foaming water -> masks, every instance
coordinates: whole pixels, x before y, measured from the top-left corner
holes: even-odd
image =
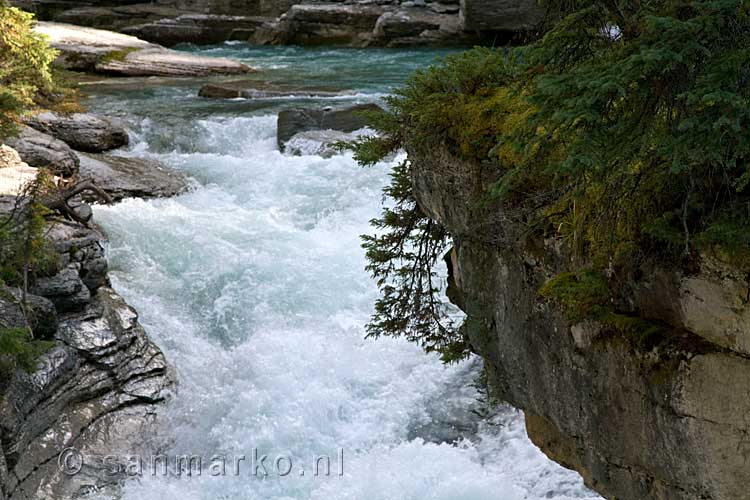
[[[226,113],[226,102],[196,114],[166,112],[174,103],[164,102],[164,96],[191,101],[180,88],[157,93],[147,111],[122,113],[132,123],[135,144],[127,154],[158,159],[190,174],[200,186],[192,192],[169,200],[129,200],[111,207],[96,207],[96,218],[109,234],[113,284],[139,312],[143,324],[177,369],[180,391],[166,411],[169,429],[164,438],[168,454],[248,456],[248,463],[240,475],[146,476],[125,483],[124,499],[429,500],[487,500],[599,498],[584,488],[579,477],[547,460],[526,438],[520,413],[499,407],[483,419],[474,414],[489,411],[473,384],[480,370],[477,359],[447,367],[412,344],[394,339],[366,340],[364,329],[378,292],[367,275],[359,235],[372,231],[367,221],[379,213],[388,170],[385,164],[367,169],[358,167],[350,155],[285,157],[275,146],[275,113],[255,109]],[[254,448],[261,455],[289,457],[294,465],[289,476],[252,476],[249,463]],[[112,109],[118,99],[144,100],[143,96],[97,95],[91,106],[100,110]],[[332,474],[313,476],[314,456],[331,456]],[[226,55],[249,48],[233,45],[206,49]],[[290,64],[281,48],[277,64]],[[343,475],[338,461],[343,451]],[[386,57],[374,50],[371,58]]]

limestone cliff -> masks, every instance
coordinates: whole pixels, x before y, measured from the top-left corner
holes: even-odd
[[[554,240],[537,241],[525,238],[515,214],[475,202],[494,179],[491,169],[453,157],[445,151],[410,148],[417,201],[427,214],[448,228],[455,244],[448,258],[452,283],[448,294],[467,314],[465,329],[473,349],[484,359],[491,385],[499,397],[525,411],[529,437],[554,460],[581,473],[587,484],[607,498],[629,500],[654,499],[664,500],[731,499],[747,498],[750,416],[750,307],[747,277],[707,255],[694,271],[648,268],[642,286],[633,292],[626,313],[671,325],[671,334],[653,338],[631,338],[594,322],[571,324],[556,307],[539,298],[539,289],[551,276],[562,270],[568,258],[564,243]]]
[[[48,237],[58,256],[58,273],[38,279],[31,288],[27,301],[33,304],[30,325],[28,315],[20,311],[20,290],[10,287],[0,288],[0,327],[32,327],[36,337],[50,339],[54,345],[38,359],[36,370],[29,374],[20,369],[0,383],[0,499],[11,500],[71,498],[92,489],[114,487],[122,478],[120,472],[96,458],[109,455],[122,457],[157,451],[157,444],[149,442],[158,423],[156,407],[166,400],[174,382],[171,370],[159,348],[151,342],[138,322],[137,313],[110,288],[104,251],[105,237],[98,231],[72,223],[60,221],[48,226]],[[82,470],[73,476],[62,471],[58,460],[61,452],[69,447],[77,449],[83,458]],[[12,204],[12,198],[1,197],[3,212]]]

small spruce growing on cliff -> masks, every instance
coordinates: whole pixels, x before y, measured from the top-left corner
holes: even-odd
[[[547,34],[524,47],[501,49],[476,49],[446,58],[440,65],[417,73],[388,101],[390,112],[373,124],[382,134],[354,144],[355,156],[367,165],[402,147],[423,151],[440,148],[494,176],[493,187],[476,199],[466,201],[515,217],[523,235],[559,239],[570,251],[570,272],[555,279],[542,291],[581,305],[572,315],[579,321],[589,310],[600,316],[613,313],[586,299],[590,286],[599,289],[580,269],[591,269],[591,276],[604,276],[607,309],[617,302],[618,286],[636,283],[643,263],[689,267],[706,252],[750,270],[750,87],[750,3],[739,0],[630,2],[585,0],[565,1],[547,0]],[[402,297],[410,284],[417,282],[434,259],[414,259],[409,251],[388,251],[388,243],[407,227],[412,242],[435,239],[430,251],[445,248],[448,232],[428,221],[411,194],[409,162],[394,170],[395,193],[406,193],[419,225],[386,212],[374,224],[389,234],[366,242],[372,270],[380,282],[384,308],[377,309],[372,324],[385,326],[382,333],[400,334],[429,346],[451,345],[459,337],[453,331],[438,341],[440,315],[421,315],[422,300],[395,309],[389,297]],[[417,314],[419,329],[410,329],[411,319],[386,320],[389,314]],[[428,316],[437,322],[429,329],[422,320]],[[398,266],[405,256],[411,267]]]

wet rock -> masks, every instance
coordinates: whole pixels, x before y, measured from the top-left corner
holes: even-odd
[[[283,152],[296,156],[307,155],[316,155],[327,158],[339,153],[335,146],[339,142],[350,142],[355,140],[368,132],[365,128],[363,130],[350,133],[332,130],[315,130],[297,133],[283,144]]]
[[[7,328],[11,327],[30,328],[36,339],[51,339],[57,330],[58,322],[57,312],[53,303],[46,298],[30,293],[26,294],[24,303],[24,295],[21,289],[5,286],[0,286],[0,326]]]
[[[61,140],[74,149],[81,151],[94,152],[100,152],[115,149],[127,145],[129,140],[127,131],[121,122],[111,118],[89,113],[76,113],[67,115],[49,112],[43,112],[28,117],[25,121],[32,128]]]
[[[79,311],[89,303],[91,299],[91,295],[88,288],[84,284],[79,275],[79,271],[77,265],[70,265],[53,276],[37,278],[29,289],[35,294],[49,299],[54,305],[58,312]]]
[[[282,97],[313,98],[337,97],[352,94],[348,91],[334,90],[323,88],[293,86],[281,84],[268,85],[263,82],[255,81],[241,82],[228,82],[220,84],[207,84],[201,87],[198,93],[199,97],[225,99],[239,98],[246,99],[264,99]]]
[[[186,177],[180,172],[173,170],[154,160],[108,155],[80,154],[80,171],[79,176],[81,180],[89,179],[106,192],[116,201],[129,197],[150,198],[172,196],[186,191],[189,185]],[[85,193],[84,200],[90,201],[100,201],[90,193]]]
[[[352,132],[367,126],[365,121],[359,113],[383,110],[378,105],[370,103],[337,108],[299,108],[283,110],[279,113],[277,121],[277,141],[280,149],[284,149],[284,144],[296,134],[314,130],[331,130],[345,132]]]
[[[126,76],[195,76],[241,74],[251,72],[250,68],[243,64],[228,59],[200,56],[184,52],[175,51],[139,39],[135,37],[114,32],[59,23],[39,22],[34,29],[48,38],[49,44],[60,52],[57,63],[71,70],[97,72],[106,74]]]
[[[63,313],[54,332],[55,345],[40,356],[33,374],[18,370],[0,389],[0,498],[11,500],[75,498],[82,493],[95,489],[115,493],[117,485],[124,477],[97,458],[107,455],[155,454],[160,446],[154,440],[160,425],[156,409],[167,399],[174,384],[173,374],[162,353],[148,338],[139,323],[137,313],[106,285],[106,262],[103,258],[103,235],[96,230],[69,222],[56,222],[48,228],[47,238],[65,267],[58,275],[37,282],[40,291],[53,295],[70,294],[75,295],[88,288],[95,290],[87,304],[79,310]],[[57,459],[60,451],[72,445],[84,456],[83,470],[77,476],[68,476],[59,471]],[[21,291],[11,289],[11,295],[0,290],[0,326],[11,319],[17,304],[6,299]],[[50,313],[49,303],[41,299],[43,307],[34,306],[34,316]],[[47,332],[53,331],[52,325],[48,323],[41,328]]]
[[[77,174],[79,163],[78,157],[72,149],[64,142],[27,126],[19,127],[18,135],[5,140],[6,144],[15,149],[19,154],[22,160],[31,166],[49,168],[55,175],[68,177]]]

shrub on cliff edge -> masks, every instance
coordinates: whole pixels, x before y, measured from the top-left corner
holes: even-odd
[[[702,252],[713,252],[737,264],[750,268],[750,73],[750,4],[739,0],[626,2],[622,1],[547,1],[551,28],[543,38],[523,48],[498,50],[478,49],[447,58],[441,65],[418,73],[389,100],[390,113],[375,123],[383,137],[366,139],[355,145],[355,156],[367,164],[408,143],[428,151],[430,147],[447,148],[454,156],[495,168],[497,182],[484,198],[494,200],[503,211],[519,213],[526,234],[562,238],[572,251],[571,267],[591,266],[625,282],[637,280],[639,265],[645,260],[656,260],[666,266],[690,264]],[[422,265],[409,250],[387,254],[381,246],[388,238],[365,240],[374,270],[390,269],[394,262]],[[404,331],[395,321],[377,329],[380,334],[405,335],[433,347],[442,345],[429,336],[436,330],[424,326],[418,331]],[[398,292],[414,278],[406,266],[396,280],[380,282],[384,298]],[[394,235],[402,230],[399,219],[390,217],[387,209],[375,224]],[[381,318],[409,312],[409,308],[377,310],[372,323],[378,328]],[[405,193],[411,179],[408,166],[393,174]],[[413,217],[427,218],[412,198]],[[411,302],[411,312],[418,315],[420,303]]]

